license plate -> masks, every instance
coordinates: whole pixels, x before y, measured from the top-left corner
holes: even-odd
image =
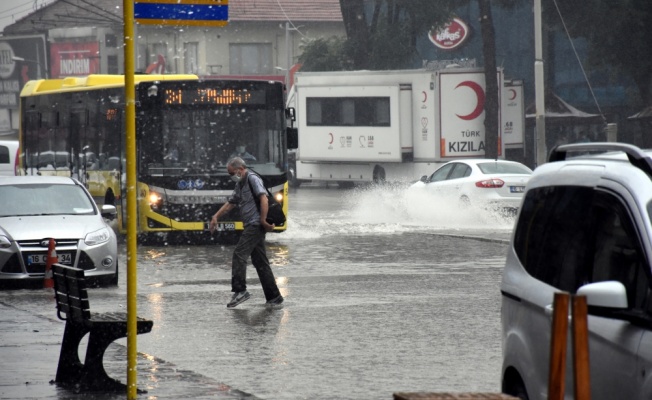
[[[47,264],[47,254],[36,254],[28,256],[28,265],[37,264]],[[68,265],[72,264],[72,255],[69,253],[62,253],[57,255],[58,263],[64,264],[68,264]]]
[[[510,186],[510,192],[513,193],[523,193],[525,187],[523,186]]]
[[[235,231],[235,223],[230,222],[232,223],[218,223],[215,230],[220,232],[227,231]],[[205,230],[211,230],[209,229],[209,225],[207,222],[205,225]]]

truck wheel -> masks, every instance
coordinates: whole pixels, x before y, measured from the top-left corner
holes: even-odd
[[[296,172],[295,168],[292,166],[288,169],[288,173],[287,171],[289,186],[295,188],[296,188],[300,187],[301,183],[302,182],[298,180],[296,176]]]
[[[375,166],[373,173],[373,181],[374,183],[379,184],[385,183],[386,180],[385,169],[379,166]]]

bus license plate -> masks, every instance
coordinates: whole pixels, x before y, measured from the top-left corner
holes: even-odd
[[[231,222],[229,223],[218,223],[215,230],[219,232],[230,231],[235,231],[235,223]],[[209,224],[206,224],[206,230],[209,230]]]
[[[523,186],[510,186],[510,192],[513,193],[523,193],[525,187]]]
[[[47,264],[47,254],[36,254],[28,256],[28,265],[37,264]],[[72,264],[72,255],[69,253],[61,253],[57,255],[58,263],[64,264],[68,264],[68,265]]]

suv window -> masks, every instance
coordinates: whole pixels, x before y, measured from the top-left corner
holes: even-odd
[[[555,186],[530,190],[524,200],[514,239],[515,251],[525,269],[534,277],[559,289],[573,293],[581,286],[587,283],[616,279],[624,284],[628,292],[629,305],[642,308],[648,293],[648,279],[644,267],[646,263],[631,217],[622,201],[612,193],[587,187],[563,186]]]

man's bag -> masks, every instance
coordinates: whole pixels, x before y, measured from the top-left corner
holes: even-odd
[[[281,206],[269,193],[267,197],[268,199],[268,211],[266,221],[270,224],[277,226],[283,226],[286,221],[286,217]]]
[[[268,206],[268,211],[266,219],[267,223],[272,224],[276,226],[283,226],[286,221],[286,217],[283,211],[281,204],[277,202],[266,187],[267,192]],[[260,204],[259,199],[256,198],[255,201],[260,214]],[[251,182],[247,179],[251,193],[253,194],[253,188]]]

